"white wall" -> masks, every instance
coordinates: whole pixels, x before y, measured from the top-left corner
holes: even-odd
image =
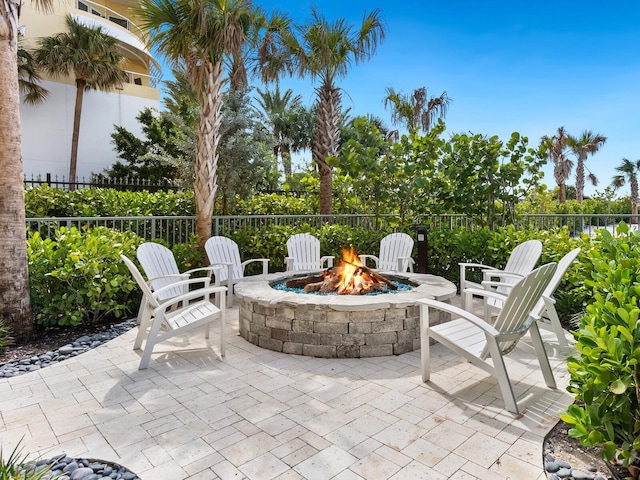
[[[76,86],[44,81],[42,85],[50,91],[49,99],[43,104],[36,106],[21,105],[22,147],[24,172],[28,179],[41,175],[43,179],[49,173],[61,180],[68,177]],[[89,180],[92,173],[100,173],[119,159],[111,142],[111,135],[114,131],[114,125],[120,125],[137,135],[141,135],[141,129],[135,117],[146,107],[159,109],[159,100],[127,95],[120,91],[110,92],[86,91],[84,97],[79,137],[77,172],[79,178]]]

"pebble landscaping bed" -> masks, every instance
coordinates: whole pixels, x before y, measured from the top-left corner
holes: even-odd
[[[0,378],[12,377],[40,369],[60,362],[64,360],[78,355],[117,337],[132,328],[136,326],[136,320],[132,319],[115,325],[110,326],[108,330],[91,335],[86,335],[79,338],[73,342],[63,346],[54,351],[46,352],[42,354],[10,362],[0,365]]]
[[[99,480],[103,479],[116,480],[141,480],[138,476],[121,465],[105,461],[92,459],[72,458],[63,454],[51,459],[33,461],[23,464],[25,473],[30,474],[41,472],[46,469],[50,469],[40,477],[44,480]]]

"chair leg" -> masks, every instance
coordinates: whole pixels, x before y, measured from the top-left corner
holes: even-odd
[[[556,388],[557,386],[552,370],[538,327],[537,322],[534,322],[530,328],[529,331],[543,375],[546,385],[550,388]]]
[[[558,339],[559,346],[563,349],[568,349],[568,344],[565,336],[565,332],[562,326],[559,317],[555,308],[554,303],[550,298],[543,298],[545,305],[545,309],[551,324],[552,329],[556,335]]]
[[[225,357],[226,353],[225,348],[226,344],[225,340],[226,336],[226,314],[225,299],[225,295],[221,293],[220,298],[220,326],[221,324],[220,331],[220,343],[221,357]]]
[[[147,368],[149,364],[151,355],[155,346],[157,342],[161,324],[160,320],[156,318],[153,322],[147,338],[138,370],[142,370]]]
[[[498,381],[505,404],[505,408],[511,413],[518,414],[519,410],[513,389],[507,372],[505,363],[498,344],[494,338],[488,339],[487,345],[494,367],[494,374]]]
[[[429,307],[426,305],[420,305],[420,338],[422,377],[423,382],[427,382],[430,378],[430,346],[429,341],[430,337],[429,332]]]
[[[135,350],[139,350],[145,337],[149,328],[149,323],[151,318],[151,314],[148,303],[143,299],[144,305],[145,306],[141,306],[140,313],[140,321],[138,325],[138,332],[135,339],[133,349]]]

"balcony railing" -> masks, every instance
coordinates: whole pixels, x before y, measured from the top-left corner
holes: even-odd
[[[77,6],[78,10],[87,12],[108,20],[131,32],[139,38],[144,39],[144,32],[130,20],[119,13],[105,6],[90,0],[77,0]]]

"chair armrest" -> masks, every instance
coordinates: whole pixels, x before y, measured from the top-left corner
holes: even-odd
[[[162,304],[158,307],[154,309],[154,316],[161,312],[165,312],[175,305],[182,303],[184,305],[188,304],[189,301],[195,299],[202,297],[208,299],[211,294],[222,293],[226,293],[227,289],[226,287],[215,286],[194,290],[179,296],[171,298],[171,300]]]
[[[200,283],[204,284],[203,288],[208,288],[210,284],[210,277],[197,277],[199,278],[194,278],[172,283],[154,291],[153,294],[157,300],[164,292],[169,290],[186,286]],[[171,302],[172,304],[175,297],[172,297]]]
[[[377,256],[368,254],[362,254],[358,256],[362,265],[366,266],[366,260],[368,259],[372,259],[374,263],[374,268],[378,268],[379,263],[379,259]]]
[[[492,267],[484,264],[476,263],[472,263],[462,262],[458,265],[462,268],[479,268],[485,270],[498,270],[494,267]]]
[[[397,261],[398,263],[398,272],[404,273],[408,270],[413,271],[412,267],[415,263],[415,262],[412,257],[398,257]]]
[[[322,266],[325,262],[327,263],[327,267],[331,267],[333,266],[335,257],[333,256],[322,256],[320,259],[320,264],[321,268]]]
[[[155,281],[165,279],[181,279],[185,280],[189,278],[189,276],[186,272],[181,274],[171,274],[155,277],[148,279],[147,284],[150,284]]]
[[[295,259],[292,257],[285,257],[284,261],[285,265],[285,270],[287,271],[291,271],[294,269],[294,265]]]
[[[502,271],[498,270],[484,270],[483,273],[483,279],[489,279],[493,277],[521,279],[525,277],[520,274],[509,272]]]
[[[486,290],[478,288],[467,288],[463,292],[487,298],[493,298],[502,302],[504,302],[507,297],[507,295],[497,292],[493,290]]]
[[[262,274],[266,275],[267,273],[268,275],[268,264],[270,260],[271,259],[259,258],[257,259],[253,259],[247,260],[241,263],[241,268],[244,274],[244,272],[245,268],[248,264],[256,262],[262,262],[263,264],[263,269]]]
[[[435,308],[452,314],[458,317],[470,322],[490,335],[495,336],[499,334],[498,330],[494,328],[494,327],[472,313],[450,304],[431,299],[425,298],[416,301],[431,308]]]
[[[212,265],[205,267],[201,267],[193,269],[184,272],[182,273],[190,275],[196,272],[205,271],[211,272],[211,273],[215,275],[220,269],[220,267],[217,267],[213,265]]]

